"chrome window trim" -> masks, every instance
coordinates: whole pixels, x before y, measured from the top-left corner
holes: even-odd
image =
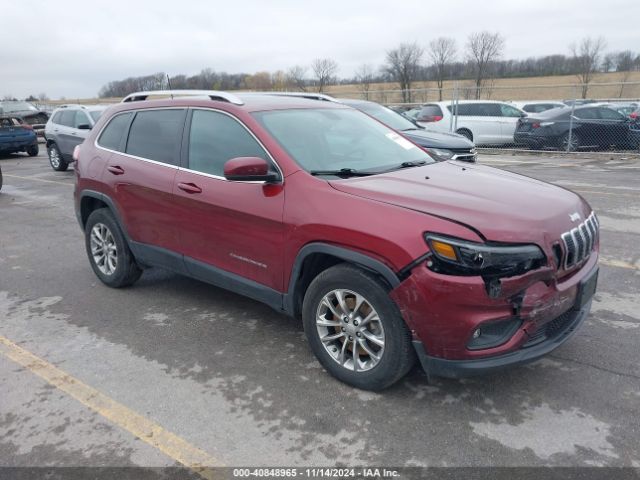
[[[284,184],[284,175],[282,170],[270,152],[264,145],[242,121],[233,115],[220,109],[205,107],[171,106],[165,107],[140,108],[121,111],[111,117],[107,122],[100,130],[96,136],[94,142],[94,147],[101,150],[121,155],[138,160],[171,168],[181,171],[191,172],[199,175],[227,182],[238,183],[263,184],[267,182],[261,181],[231,181],[222,176],[214,175],[183,167],[137,156],[115,150],[109,149],[98,144],[98,140],[101,136],[104,130],[113,120],[117,116],[128,113],[136,113],[140,111],[165,110],[188,110],[198,110],[212,111],[224,114],[236,121],[248,132],[266,153],[271,161],[275,166],[280,176],[280,180],[272,184]]]

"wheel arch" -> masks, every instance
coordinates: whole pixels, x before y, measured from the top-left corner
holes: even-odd
[[[106,208],[110,210],[123,233],[128,243],[130,239],[126,227],[122,221],[122,218],[114,202],[106,195],[100,192],[89,190],[83,190],[80,195],[78,218],[79,221],[83,230],[90,215],[94,210],[101,208]]]
[[[324,243],[316,242],[304,246],[298,253],[292,268],[287,292],[283,298],[283,309],[289,314],[295,317],[299,317],[301,313],[302,301],[309,285],[318,274],[335,265],[342,263],[349,263],[360,267],[375,274],[383,280],[390,290],[394,288],[400,284],[400,280],[394,271],[388,266],[379,260],[359,252],[346,248]]]

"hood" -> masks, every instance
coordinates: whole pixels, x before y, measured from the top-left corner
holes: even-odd
[[[591,209],[581,197],[570,191],[544,182],[490,167],[459,162],[441,162],[421,167],[404,169],[385,174],[330,181],[332,187],[342,192],[436,216],[467,225],[490,241],[545,244],[549,246],[560,239],[560,235],[574,227],[590,214]],[[573,222],[569,215],[579,213],[580,221]]]
[[[430,148],[457,149],[470,149],[474,147],[474,144],[462,135],[445,132],[438,132],[420,129],[418,130],[411,130],[400,132],[405,136],[409,138],[417,144],[423,147]]]

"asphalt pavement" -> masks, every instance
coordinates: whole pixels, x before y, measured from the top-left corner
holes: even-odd
[[[134,287],[115,291],[100,283],[89,266],[80,229],[73,212],[73,171],[53,172],[43,152],[33,159],[20,154],[0,158],[4,179],[0,201],[0,466],[171,466],[183,464],[217,466],[621,466],[640,467],[640,159],[494,155],[480,156],[480,162],[561,185],[582,194],[596,210],[601,224],[601,272],[593,309],[585,325],[570,341],[539,362],[486,377],[463,380],[428,379],[418,368],[397,385],[381,393],[362,392],[338,382],[325,373],[307,346],[301,324],[261,304],[206,284],[157,269],[148,270]]]

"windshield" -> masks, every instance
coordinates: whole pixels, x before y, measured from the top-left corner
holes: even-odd
[[[38,111],[38,109],[30,103],[17,101],[5,101],[0,104],[0,111],[6,113],[24,111]]]
[[[416,125],[411,122],[399,114],[386,107],[373,103],[359,103],[357,104],[349,105],[375,118],[389,127],[401,131],[411,129],[416,129]]]
[[[300,166],[308,171],[352,169],[360,171],[381,171],[397,167],[406,162],[435,163],[433,159],[424,151],[397,133],[357,110],[340,108],[338,109],[298,109],[257,112],[253,114],[258,120]]]

